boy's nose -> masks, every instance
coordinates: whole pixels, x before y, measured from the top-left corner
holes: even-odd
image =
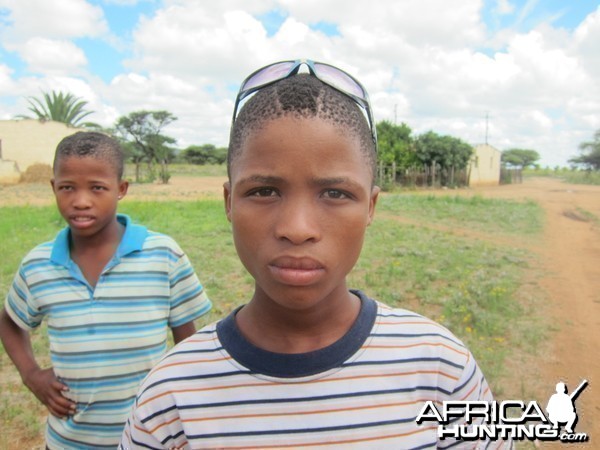
[[[78,193],[75,197],[73,201],[73,206],[78,209],[86,209],[90,207],[91,207],[92,202],[91,201],[90,196],[84,193]]]
[[[290,200],[285,202],[284,206],[278,216],[275,226],[275,231],[277,239],[285,239],[296,245],[302,244],[307,241],[316,241],[320,239],[320,230],[318,214],[315,210],[316,206],[309,201],[292,201]]]

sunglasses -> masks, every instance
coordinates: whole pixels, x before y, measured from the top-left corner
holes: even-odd
[[[307,66],[309,73],[324,83],[349,97],[365,111],[369,124],[373,141],[377,149],[377,139],[375,123],[367,91],[358,80],[343,70],[329,64],[303,59],[302,60],[286,61],[277,62],[266,66],[254,72],[243,81],[236,98],[232,122],[235,122],[240,104],[246,97],[272,84],[297,74],[303,64]]]

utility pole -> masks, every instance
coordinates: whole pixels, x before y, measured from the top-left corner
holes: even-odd
[[[488,145],[488,129],[489,113],[490,112],[486,111],[485,120],[486,120],[485,135],[485,144]]]
[[[395,104],[394,107],[394,124],[397,125],[397,104]]]

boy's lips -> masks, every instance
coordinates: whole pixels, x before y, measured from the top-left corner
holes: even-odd
[[[325,274],[325,268],[320,262],[312,258],[306,257],[294,257],[284,256],[277,258],[270,262],[268,266],[275,279],[284,284],[296,286],[305,286],[316,282],[319,278]]]
[[[79,214],[77,215],[70,215],[69,218],[70,225],[80,228],[85,228],[85,227],[90,225],[95,221],[95,217],[90,215]]]

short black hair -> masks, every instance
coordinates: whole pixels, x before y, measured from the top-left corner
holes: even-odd
[[[120,181],[122,179],[124,171],[124,155],[122,147],[117,140],[103,133],[89,131],[91,132],[78,132],[72,135],[66,137],[59,142],[56,150],[53,165],[55,171],[60,158],[71,157],[90,157],[104,160],[113,166]]]
[[[372,170],[374,178],[376,173],[377,151],[367,119],[354,100],[321,81],[317,78],[308,74],[298,74],[277,82],[260,90],[243,105],[231,128],[227,162],[228,175],[231,176],[232,163],[240,153],[245,140],[251,133],[260,129],[268,121],[288,115],[292,115],[301,118],[317,117],[338,126],[351,133],[360,139],[360,148]]]

